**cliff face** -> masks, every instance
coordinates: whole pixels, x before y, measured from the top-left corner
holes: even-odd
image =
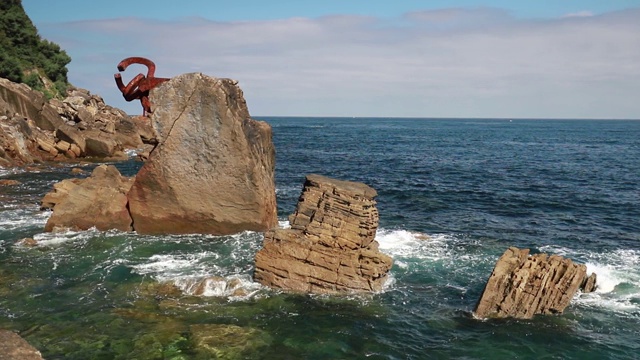
[[[392,258],[378,251],[378,243],[374,240],[379,218],[375,200],[376,191],[365,184],[338,180],[316,175],[308,175],[295,212],[290,217],[291,229],[282,229],[272,230],[265,233],[264,247],[256,255],[255,280],[265,285],[298,292],[319,293],[376,292],[382,290],[392,263]]]

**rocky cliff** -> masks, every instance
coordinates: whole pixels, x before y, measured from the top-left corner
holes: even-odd
[[[41,161],[66,160],[84,157],[106,158],[115,157],[124,157],[123,150],[129,148],[140,148],[145,143],[155,143],[155,135],[147,119],[130,118],[122,111],[105,104],[102,98],[83,89],[71,88],[63,100],[54,99],[47,101],[43,94],[23,84],[19,84],[0,78],[0,166],[18,166]]]
[[[585,265],[575,263],[568,259],[555,255],[550,256],[542,253],[529,256],[529,249],[519,249],[511,246],[498,260],[475,310],[475,315],[481,318],[495,317],[499,318],[510,317],[528,319],[537,314],[555,314],[562,313],[578,290],[581,289],[585,292],[592,292],[595,288],[596,277],[594,273],[587,277]]]
[[[271,230],[265,234],[264,247],[256,254],[255,280],[265,285],[299,292],[316,293],[374,292],[381,290],[387,278],[387,274],[392,265],[392,258],[378,251],[378,243],[374,240],[379,218],[375,200],[376,191],[365,184],[332,179],[317,175],[308,175],[295,212],[289,218],[291,228]]]

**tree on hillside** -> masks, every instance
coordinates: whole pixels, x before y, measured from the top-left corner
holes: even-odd
[[[33,88],[43,91],[49,96],[53,96],[55,92],[61,95],[65,94],[66,89],[69,85],[66,65],[72,60],[58,45],[41,38],[33,24],[23,9],[21,0],[0,0],[0,76],[15,82],[21,82],[26,83]],[[43,74],[55,84],[55,89],[46,90],[40,78]]]

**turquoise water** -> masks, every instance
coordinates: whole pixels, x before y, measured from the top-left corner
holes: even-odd
[[[0,178],[20,180],[17,187],[0,187],[0,327],[17,330],[49,359],[205,359],[209,358],[276,359],[635,359],[640,351],[640,141],[640,121],[460,120],[412,119],[263,118],[272,125],[277,153],[276,182],[280,223],[293,211],[305,174],[312,173],[367,183],[379,191],[380,228],[377,236],[381,250],[391,255],[395,262],[385,291],[379,294],[339,297],[294,295],[266,289],[251,281],[254,254],[261,246],[262,234],[249,232],[231,236],[141,236],[126,233],[89,231],[49,234],[41,232],[49,214],[38,211],[38,202],[57,180],[69,177],[70,166],[41,166],[38,172],[0,171]],[[476,320],[470,315],[496,260],[508,246],[530,247],[533,252],[555,253],[570,257],[599,274],[598,290],[592,294],[578,294],[563,315],[521,320]],[[190,295],[195,279],[214,276],[202,296]],[[124,174],[135,174],[141,163],[133,161],[116,164]],[[15,244],[24,237],[34,237],[40,245],[31,249]],[[203,347],[200,340],[209,336],[209,350]],[[160,284],[173,283],[185,293]]]

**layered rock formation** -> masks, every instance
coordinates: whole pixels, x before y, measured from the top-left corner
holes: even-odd
[[[55,210],[45,226],[45,231],[51,231],[57,228],[70,228],[78,230],[84,230],[95,227],[99,230],[117,229],[123,231],[132,231],[132,220],[127,208],[127,195],[134,180],[122,176],[114,166],[100,165],[94,169],[90,177],[83,179],[67,179],[54,185],[54,190],[45,196],[42,201],[42,208]]]
[[[494,317],[498,318],[511,317],[528,319],[537,314],[555,314],[562,313],[577,291],[581,288],[585,293],[595,290],[596,274],[587,275],[585,265],[575,263],[570,260],[557,255],[537,254],[529,256],[529,249],[519,249],[511,246],[498,260],[475,310],[475,315],[481,318]]]
[[[270,125],[251,119],[241,90],[233,80],[212,78],[199,73],[178,76],[152,90],[149,98],[155,107],[151,120],[159,142],[137,175],[128,197],[130,209],[136,231],[144,234],[167,233],[207,233],[221,235],[235,233],[246,230],[263,231],[277,225],[274,175],[275,155]]]
[[[365,184],[332,179],[317,175],[308,175],[295,212],[289,218],[291,228],[270,230],[265,234],[264,247],[256,255],[255,280],[265,285],[300,292],[317,293],[374,292],[381,290],[387,278],[387,274],[392,265],[392,258],[378,251],[378,243],[374,240],[379,218],[375,200],[376,191]]]
[[[102,99],[86,90],[74,88],[68,91],[68,97],[63,100],[54,99],[47,101],[43,94],[23,84],[19,84],[0,78],[0,166],[18,166],[43,161],[73,159],[80,157],[124,157],[123,148],[140,148],[145,143],[155,143],[155,135],[147,118],[130,118],[120,110],[106,105]]]

